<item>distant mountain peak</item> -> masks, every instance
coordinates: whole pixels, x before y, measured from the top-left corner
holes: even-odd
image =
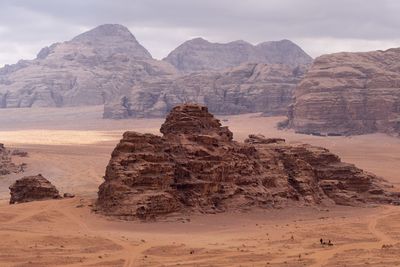
[[[81,34],[72,39],[71,41],[95,41],[102,38],[116,37],[137,42],[136,38],[134,36],[129,30],[128,28],[122,25],[118,24],[103,24]]]
[[[249,42],[242,40],[236,40],[228,43],[229,44],[236,44],[247,45],[251,45],[252,46]]]
[[[238,40],[227,43],[213,43],[201,38],[196,38],[185,42],[172,51],[164,60],[173,65],[182,72],[188,72],[208,70],[220,70],[225,68],[237,66],[243,63],[256,63],[279,64],[284,64],[294,66],[305,64],[311,64],[312,58],[307,54],[297,45],[291,41],[286,39],[278,41],[263,42],[257,45],[253,45],[243,40]]]
[[[72,43],[78,43],[89,44],[94,47],[104,52],[105,54],[117,52],[124,52],[135,58],[150,59],[152,58],[151,54],[138,42],[134,36],[127,27],[119,24],[103,24],[81,34],[77,36],[70,41]]]
[[[292,41],[287,39],[281,39],[283,40],[272,41],[268,41],[262,42],[256,45],[256,46],[271,45],[285,45],[299,47],[299,46]]]
[[[195,38],[194,38],[186,42],[187,43],[210,43],[209,41],[201,37],[197,37]]]

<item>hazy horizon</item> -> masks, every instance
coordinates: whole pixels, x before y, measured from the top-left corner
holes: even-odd
[[[185,41],[197,37],[201,37],[210,41],[223,43],[238,40],[243,40],[255,44],[265,41],[288,39],[296,43],[307,53],[314,58],[322,54],[344,51],[359,51],[382,50],[394,47],[400,47],[400,37],[396,34],[400,24],[400,19],[397,15],[400,6],[400,2],[393,0],[376,1],[370,0],[356,0],[322,1],[310,0],[298,1],[294,0],[246,1],[203,1],[199,2],[178,0],[164,1],[157,0],[143,1],[116,0],[111,3],[104,0],[90,0],[83,3],[78,1],[58,2],[48,0],[34,1],[21,0],[17,1],[4,0],[0,4],[0,66],[16,63],[19,59],[33,59],[42,48],[56,42],[66,41],[83,32],[102,24],[112,23],[121,24],[129,28],[138,41],[157,59],[165,57],[171,51]]]

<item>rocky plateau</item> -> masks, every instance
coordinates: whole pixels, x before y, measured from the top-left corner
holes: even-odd
[[[290,108],[288,126],[302,133],[325,135],[343,135],[362,134],[378,132],[388,133],[394,135],[400,135],[400,47],[383,51],[352,53],[339,53],[322,56],[316,59],[304,78],[299,84],[294,93],[294,103]]]

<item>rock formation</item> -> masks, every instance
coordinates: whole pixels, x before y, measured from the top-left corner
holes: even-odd
[[[339,53],[322,56],[316,59],[306,76],[295,90],[295,101],[289,112],[289,126],[302,133],[312,133],[326,135],[345,135],[381,132],[400,135],[400,48],[386,50],[360,53]]]
[[[57,199],[61,197],[57,189],[45,178],[40,174],[34,176],[27,176],[17,180],[14,184],[9,187],[11,196],[10,200],[10,204],[21,203],[40,200],[53,199]]]
[[[287,65],[247,63],[221,72],[207,72],[187,74],[179,77],[145,81],[134,86],[129,94],[106,104],[104,110],[103,118],[152,117],[163,117],[176,105],[188,102],[200,103],[209,107],[210,111],[217,114],[234,114],[256,112],[262,112],[267,115],[283,115],[287,113],[287,107],[292,101],[293,90],[304,75],[307,69],[306,65],[292,67]]]
[[[13,65],[8,65],[0,69],[0,108],[31,107],[39,106],[44,107],[54,107],[88,105],[100,105],[116,96],[127,92],[140,80],[154,76],[159,77],[176,73],[175,68],[166,62],[154,60],[146,49],[140,45],[126,27],[119,25],[106,24],[98,27],[82,34],[67,42],[57,43],[42,49],[34,60],[22,60]]]
[[[252,207],[269,208],[299,205],[330,205],[334,204],[355,205],[370,203],[388,203],[398,198],[398,194],[391,193],[383,180],[371,174],[366,173],[350,164],[342,163],[339,157],[322,148],[305,145],[292,146],[285,143],[283,139],[268,139],[259,135],[252,135],[243,143],[233,141],[231,132],[209,113],[206,107],[193,104],[176,106],[167,117],[165,122],[161,127],[162,136],[125,131],[122,139],[113,152],[105,174],[105,181],[99,188],[96,210],[104,214],[129,220],[134,219],[150,220],[162,216],[195,212],[208,213],[247,209]]]
[[[13,173],[18,173],[23,172],[26,165],[25,163],[19,164],[14,163],[12,159],[14,155],[15,156],[19,156],[23,157],[27,156],[27,153],[23,151],[17,150],[11,151],[7,149],[4,145],[0,143],[0,176],[5,175],[7,175]]]
[[[243,63],[254,63],[283,64],[293,66],[308,64],[312,63],[312,58],[303,51],[299,46],[288,40],[265,42],[259,44],[255,46],[244,41],[236,41],[224,44],[218,43],[211,43],[201,38],[196,38],[185,42],[170,53],[164,60],[172,64],[179,70],[183,72],[188,72],[210,70],[220,70],[231,67],[237,66]]]

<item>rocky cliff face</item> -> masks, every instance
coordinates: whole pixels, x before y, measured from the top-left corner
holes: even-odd
[[[18,156],[22,157],[26,157],[27,153],[23,151],[16,150],[12,151],[8,149],[2,144],[0,142],[0,176],[5,175],[7,175],[13,173],[18,173],[23,172],[26,166],[26,163],[18,164],[14,162],[13,161],[13,157]]]
[[[22,60],[14,65],[8,65],[0,69],[0,108],[41,106],[46,107],[56,106],[99,105],[111,99],[116,95],[120,95],[127,92],[140,80],[154,76],[160,77],[175,73],[175,68],[165,62],[154,60],[146,49],[138,43],[134,36],[124,26],[107,24],[98,27],[63,43],[57,43],[42,49],[34,60]]]
[[[286,65],[255,63],[248,63],[220,72],[211,72],[193,73],[174,78],[154,79],[145,81],[134,86],[129,94],[106,104],[103,117],[108,118],[149,117],[163,117],[176,105],[189,102],[206,105],[213,112],[219,114],[234,114],[256,112],[262,112],[267,115],[283,115],[287,113],[287,107],[292,101],[292,96],[294,88],[304,75],[307,69],[307,65],[293,67]]]
[[[366,173],[350,164],[342,163],[339,157],[322,148],[305,145],[289,146],[281,139],[268,139],[262,136],[251,135],[243,144],[232,140],[233,134],[208,112],[207,107],[196,105],[182,105],[174,108],[161,127],[162,136],[132,132],[126,132],[114,151],[106,170],[105,181],[99,188],[96,210],[104,214],[130,220],[135,219],[149,220],[168,215],[197,212],[208,213],[247,209],[253,207],[269,208],[299,205],[331,205],[335,204],[358,205],[369,203],[389,203],[398,198],[398,194],[389,192],[383,180],[371,174]]]
[[[267,42],[254,46],[241,40],[225,44],[213,44],[201,39],[190,40],[176,49],[163,61],[153,59],[149,53],[123,25],[106,24],[84,33],[67,42],[57,43],[42,49],[34,60],[22,60],[13,65],[8,65],[0,69],[0,108],[39,107],[55,107],[105,104],[104,118],[146,117],[164,116],[175,105],[187,102],[195,102],[208,105],[212,111],[221,114],[235,114],[249,112],[262,112],[272,115],[284,115],[291,101],[293,88],[303,76],[311,60],[298,46],[287,40],[276,42]],[[203,72],[191,73],[198,70]]]
[[[382,132],[400,135],[400,48],[383,51],[378,51],[362,53],[340,53],[322,56],[316,59],[304,79],[295,90],[295,102],[289,111],[289,126],[300,132],[306,133],[343,135],[360,134],[376,132]]]
[[[312,58],[303,51],[299,46],[288,40],[267,42],[261,43],[255,46],[244,41],[236,41],[224,44],[216,43],[211,43],[201,38],[197,38],[184,43],[170,53],[164,60],[172,64],[179,70],[183,72],[188,72],[210,70],[219,70],[240,65],[240,64],[247,63],[284,64],[294,66],[308,64],[312,63]]]

